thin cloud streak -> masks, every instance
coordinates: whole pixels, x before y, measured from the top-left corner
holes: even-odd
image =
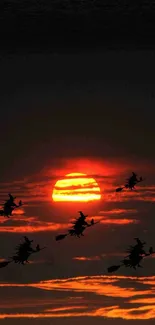
[[[99,222],[102,224],[111,224],[120,225],[135,224],[139,223],[141,221],[134,219],[103,219]]]
[[[102,258],[108,257],[112,257],[116,256],[117,257],[122,256],[123,258],[125,253],[121,252],[113,252],[111,253],[107,252],[109,253],[104,253],[100,255],[96,256],[76,256],[71,259],[84,262],[87,261],[100,261],[104,259]]]
[[[1,226],[0,228],[0,232],[3,233],[33,233],[49,231],[54,231],[54,232],[58,230],[66,229],[67,227],[65,223],[64,227],[62,224],[50,223],[40,223],[40,225],[37,225],[37,221],[34,225],[16,226]]]
[[[84,261],[94,261],[101,260],[101,257],[99,256],[95,256],[89,257],[81,256],[77,257],[79,256],[75,257],[73,257],[73,260]]]
[[[44,311],[49,312],[56,312],[65,311],[79,309],[86,309],[89,307],[85,306],[70,306],[68,307],[63,307],[47,309]]]
[[[109,210],[105,211],[107,210],[102,210],[98,213],[100,214],[103,215],[109,214],[107,215],[111,214],[109,215],[114,215],[129,214],[133,214],[138,213],[138,210],[136,209],[113,209]]]

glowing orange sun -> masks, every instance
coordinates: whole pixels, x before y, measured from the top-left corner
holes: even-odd
[[[101,199],[101,195],[99,186],[94,178],[89,177],[85,174],[81,173],[70,173],[72,174],[67,174],[64,179],[58,180],[55,185],[53,190],[52,197],[53,201],[66,202],[84,202],[100,200]]]

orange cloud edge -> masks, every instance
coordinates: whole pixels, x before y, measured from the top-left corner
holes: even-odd
[[[155,287],[155,276],[142,277],[130,276],[111,276],[101,275],[99,276],[84,276],[71,278],[48,280],[35,283],[20,284],[18,283],[0,283],[0,288],[2,287],[19,288],[17,287],[30,288],[51,291],[55,290],[61,292],[67,292],[67,296],[54,300],[56,301],[51,300],[51,307],[45,307],[45,305],[50,305],[49,301],[43,301],[42,304],[43,311],[38,313],[34,312],[20,313],[0,313],[0,319],[11,318],[41,318],[84,317],[103,317],[107,319],[118,319],[118,318],[126,320],[146,320],[155,318],[155,300],[154,296],[155,292],[154,285]],[[24,303],[19,300],[16,308],[24,305]],[[72,299],[69,299],[72,293],[76,293],[76,296],[72,296]],[[127,288],[123,285],[124,281],[127,281]],[[95,301],[91,294],[95,294],[96,302]],[[11,309],[10,301],[6,301]],[[35,305],[34,303],[36,298],[35,297],[31,306]],[[107,297],[105,301],[102,297],[103,296]],[[110,305],[105,304],[106,300]],[[28,302],[25,302],[25,306],[27,306]],[[136,289],[136,284],[138,285],[138,289]],[[147,288],[146,290],[145,284],[147,284]],[[85,296],[81,296],[83,292]],[[86,299],[85,293],[87,293],[87,297]],[[102,302],[103,307],[100,306]],[[136,303],[138,306],[134,307]],[[36,299],[36,305],[38,304]],[[133,288],[133,283],[135,284]]]

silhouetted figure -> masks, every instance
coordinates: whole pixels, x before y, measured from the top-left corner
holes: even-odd
[[[84,215],[82,211],[79,211],[80,215],[80,216],[75,223],[75,225],[88,226],[88,223],[86,221],[86,217],[87,219],[88,215]]]
[[[129,255],[127,256],[128,258],[125,263],[125,260],[123,260],[124,265],[127,266],[133,267],[135,270],[136,266],[141,267],[140,262],[142,261],[143,257],[147,255],[144,249],[143,248],[146,243],[145,242],[141,242],[139,238],[134,238],[137,242],[138,243],[134,246],[130,246],[129,250],[128,248]],[[126,265],[124,264],[126,263]]]
[[[121,262],[123,264],[117,265],[115,267],[115,265],[108,268],[108,272],[114,272],[116,271],[122,266],[133,268],[136,270],[137,267],[142,267],[141,264],[140,264],[143,259],[144,258],[154,253],[152,247],[150,247],[149,252],[150,253],[146,253],[143,247],[146,243],[145,242],[141,242],[139,238],[135,238],[135,239],[137,242],[138,243],[134,246],[129,246],[131,247],[127,250],[129,253],[130,254],[126,256]]]
[[[10,206],[5,205],[4,208],[2,215],[9,218],[11,215],[12,217],[12,213],[15,208]]]
[[[12,216],[12,213],[14,209],[19,207],[22,206],[22,201],[20,200],[18,205],[13,201],[17,198],[15,197],[14,197],[10,194],[8,194],[9,198],[4,204],[3,207],[4,208],[0,210],[0,215],[3,216],[10,218],[8,217]]]
[[[135,185],[138,183],[143,181],[143,178],[141,177],[138,179],[136,174],[133,172],[132,171],[132,176],[127,179],[127,183],[122,187],[117,188],[116,191],[116,192],[120,192],[121,191],[124,189],[128,189],[132,190],[135,189]]]
[[[13,259],[15,263],[23,264],[28,263],[28,259],[32,252],[34,251],[31,245],[32,240],[31,242],[25,235],[24,239],[25,241],[17,246],[16,249],[16,255],[13,256]]]
[[[74,236],[80,238],[82,236],[84,236],[84,232],[86,228],[94,225],[100,222],[94,222],[94,219],[92,219],[90,224],[86,222],[87,215],[84,215],[82,211],[79,211],[80,215],[80,217],[73,222],[73,226],[72,228],[68,230],[68,234],[61,234],[55,237],[56,241],[58,241],[64,239],[67,235]]]
[[[146,254],[145,250],[143,248],[145,244],[145,242],[142,243],[139,238],[134,238],[137,242],[137,244],[133,246],[129,246],[131,247],[127,250],[129,252],[129,256],[128,254],[127,259],[125,259],[121,262],[123,262],[125,266],[129,266],[135,268],[136,268],[136,266],[140,267],[140,262]]]
[[[8,264],[12,262],[24,265],[29,262],[28,260],[31,254],[37,253],[46,248],[47,247],[40,248],[40,246],[38,243],[35,250],[32,246],[32,244],[33,240],[29,240],[28,237],[24,236],[24,242],[20,243],[16,248],[16,252],[14,256],[9,257],[9,260],[4,261],[0,262],[0,268],[6,267]]]
[[[80,226],[74,227],[72,227],[74,228],[69,230],[69,234],[72,236],[75,236],[79,238],[82,236],[84,236],[84,234],[83,233],[86,227],[82,226],[78,225]]]
[[[135,188],[133,187],[140,181],[137,179],[137,175],[133,172],[132,171],[132,176],[131,177],[127,179],[127,184],[126,182],[125,187],[131,189],[131,190]]]
[[[129,259],[124,259],[121,261],[125,267],[127,267],[134,268],[136,271],[136,267],[142,267],[140,264],[141,260],[142,262],[143,257],[137,254],[133,255],[132,256],[132,257],[127,258]]]
[[[94,219],[92,219],[90,224],[86,222],[86,219],[87,215],[84,215],[82,211],[79,211],[80,215],[80,216],[75,222],[73,228],[69,230],[69,234],[72,236],[75,236],[79,238],[82,236],[84,236],[84,234],[83,234],[86,228],[94,225],[99,222],[94,223]]]
[[[32,245],[30,244],[34,241],[33,240],[29,240],[28,237],[24,236],[25,242],[26,243],[28,244],[26,245]]]
[[[84,215],[82,211],[79,211],[80,215],[81,216],[77,219],[76,220],[73,224],[72,230],[71,228],[69,231],[69,233],[72,237],[73,235],[78,237],[83,236],[84,236],[83,233],[86,227],[90,226],[89,225],[86,221],[86,219],[87,215]]]
[[[10,206],[14,206],[17,207],[17,206],[14,201],[15,201],[16,197],[13,197],[9,192],[8,197],[9,195],[9,200],[6,201],[6,204]]]
[[[25,241],[17,246],[16,249],[16,255],[13,256],[12,259],[15,263],[22,264],[28,263],[28,258],[29,258],[31,254],[36,253],[40,251],[46,247],[40,248],[39,244],[37,244],[36,249],[34,249],[32,248],[32,244],[33,240],[29,240],[26,236],[24,237]]]
[[[137,245],[140,247],[142,247],[147,243],[145,242],[142,243],[140,239],[137,237],[133,238],[137,241]]]
[[[128,256],[130,257],[135,256],[135,254],[141,255],[145,255],[146,253],[143,248],[146,243],[144,241],[143,243],[138,239],[140,238],[134,238],[137,242],[138,243],[134,246],[130,246],[130,248],[126,251],[130,253]]]

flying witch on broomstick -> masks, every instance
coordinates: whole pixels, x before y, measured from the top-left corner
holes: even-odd
[[[122,263],[118,265],[114,265],[110,267],[108,267],[108,273],[111,273],[116,271],[122,266],[133,268],[136,270],[137,267],[142,267],[142,265],[140,264],[145,257],[150,256],[155,253],[153,250],[153,248],[151,246],[148,253],[145,252],[144,248],[143,248],[146,243],[145,242],[141,242],[139,238],[135,238],[135,239],[137,242],[138,243],[134,246],[130,246],[128,250],[127,251],[129,254],[120,262]]]
[[[3,205],[3,209],[0,209],[0,216],[3,216],[9,218],[11,215],[12,217],[12,212],[17,208],[21,207],[23,204],[21,200],[19,201],[18,206],[15,202],[16,197],[13,197],[10,193],[8,194],[9,198],[10,199],[6,200],[6,201]]]
[[[94,219],[91,220],[90,224],[87,223],[86,219],[88,216],[89,215],[84,215],[82,211],[79,211],[80,215],[81,216],[77,219],[75,221],[72,228],[68,230],[68,233],[64,234],[57,235],[55,238],[57,242],[63,239],[67,236],[75,236],[79,238],[82,236],[84,236],[83,232],[84,232],[86,228],[94,225],[100,222],[94,222]]]
[[[6,267],[6,266],[12,262],[24,265],[29,262],[28,260],[31,255],[35,253],[37,253],[46,248],[47,247],[40,248],[40,246],[38,243],[35,249],[34,247],[33,249],[32,244],[33,240],[29,240],[28,237],[24,236],[24,242],[20,243],[16,248],[16,253],[7,260],[0,262],[0,268]]]
[[[116,192],[120,192],[124,189],[134,190],[135,189],[135,185],[138,185],[136,184],[145,180],[141,177],[138,179],[136,174],[133,172],[132,171],[132,176],[128,178],[126,184],[122,187],[118,187],[116,190]]]

